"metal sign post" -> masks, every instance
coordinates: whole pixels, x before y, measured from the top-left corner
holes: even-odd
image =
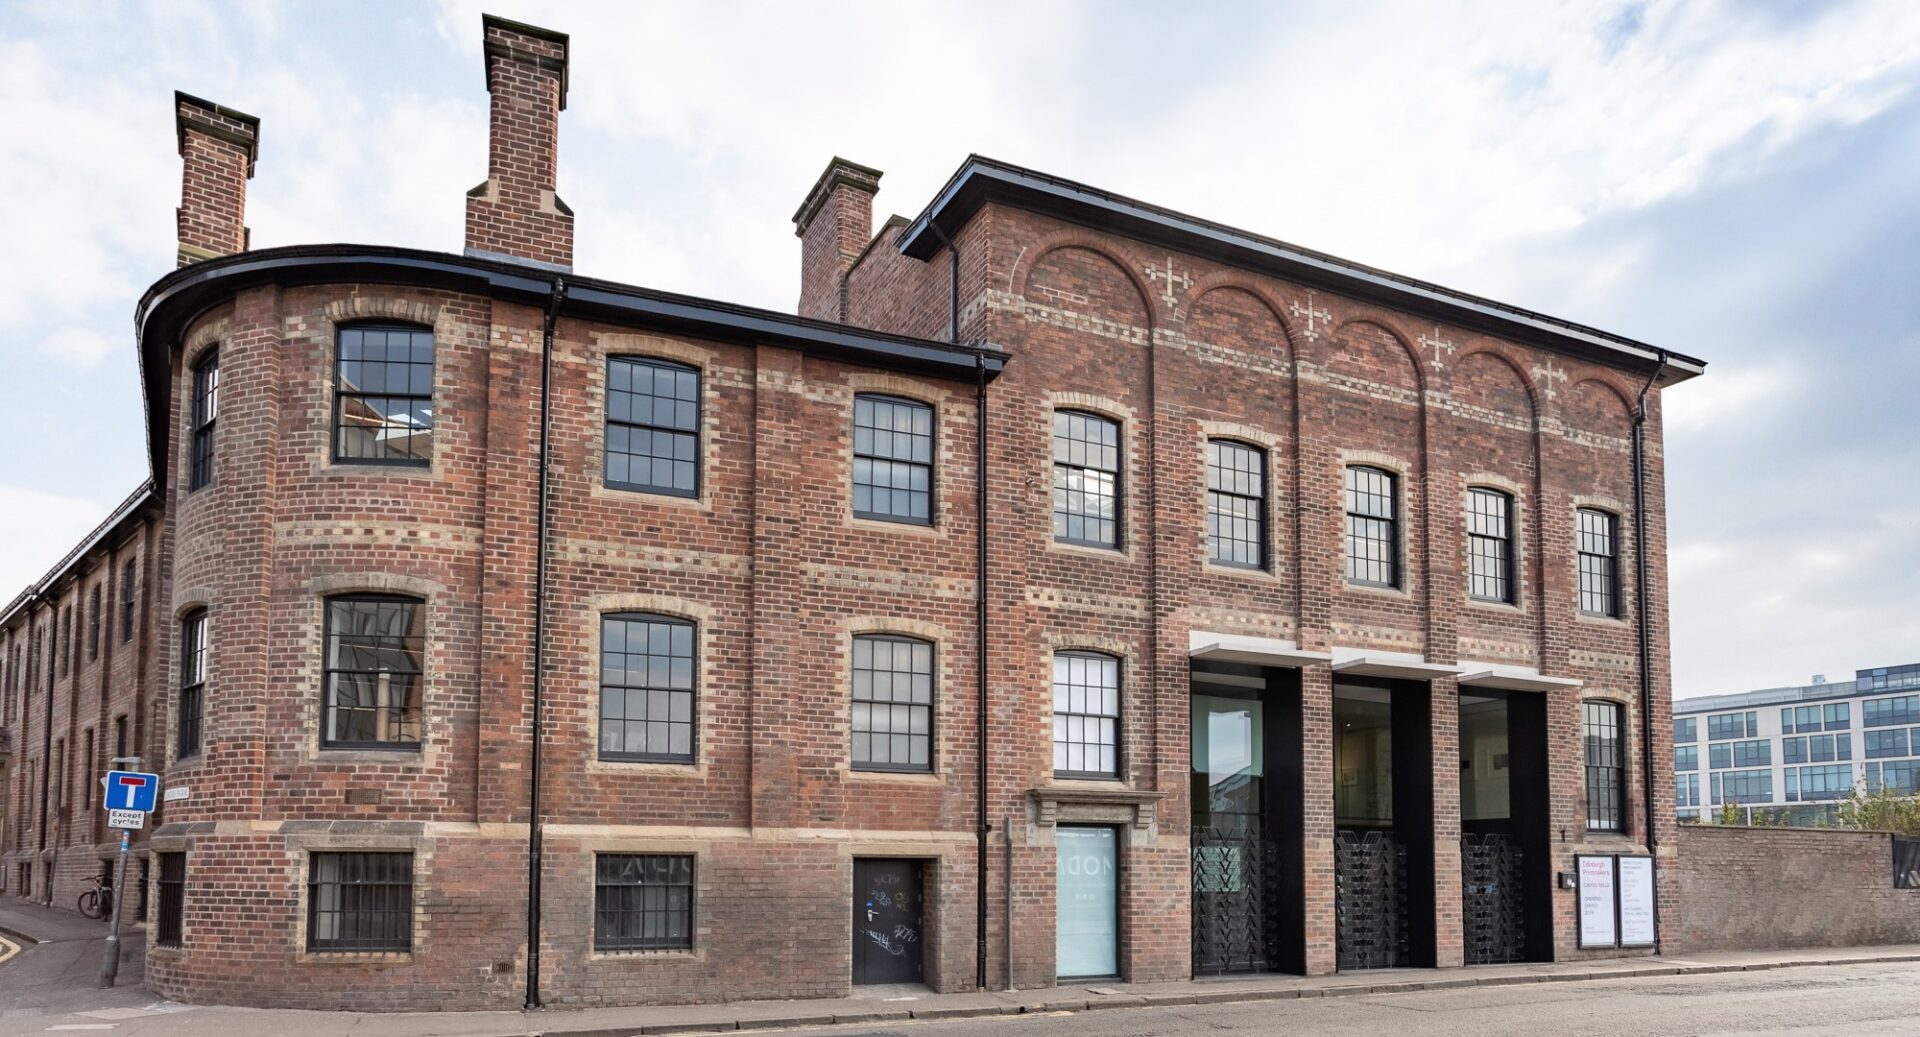
[[[120,847],[112,893],[111,920],[103,954],[99,985],[102,989],[115,986],[120,956],[120,931],[122,907],[127,898],[126,879],[131,830],[144,827],[147,812],[153,811],[159,782],[157,775],[138,772],[140,757],[114,758],[113,765],[129,765],[129,771],[113,770],[103,779],[109,816],[108,825],[120,830]]]

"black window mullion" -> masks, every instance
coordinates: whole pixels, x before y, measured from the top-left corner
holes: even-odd
[[[689,497],[699,496],[701,475],[701,372],[687,365],[640,357],[608,357],[604,441],[604,480],[607,487]]]
[[[1106,548],[1118,548],[1121,526],[1121,478],[1119,424],[1101,416],[1079,411],[1061,410],[1054,413],[1053,523],[1056,542]]]
[[[1054,768],[1056,776],[1113,779],[1120,778],[1121,758],[1120,728],[1121,706],[1120,659],[1097,652],[1063,651],[1054,654],[1053,694],[1054,698],[1053,723]]]
[[[862,393],[854,399],[853,456],[853,510],[855,517],[922,525],[932,525],[934,476],[933,472],[934,408],[914,400]]]
[[[1261,570],[1268,568],[1266,453],[1261,448],[1233,440],[1210,440],[1207,444],[1207,484],[1208,560],[1215,565]]]
[[[933,644],[923,640],[895,635],[860,635],[853,640],[852,750],[850,755],[855,769],[922,772],[933,770],[934,692]]]
[[[345,951],[402,952],[411,950],[412,920],[412,853],[399,852],[312,853],[309,862],[307,947],[313,951]]]
[[[1479,488],[1469,488],[1468,500],[1469,595],[1478,600],[1507,604],[1515,602],[1514,559],[1512,529],[1512,498],[1505,493]]]
[[[694,763],[696,751],[698,629],[692,622],[677,617],[640,613],[615,613],[602,616],[600,670],[599,759]]]
[[[424,692],[424,603],[414,598],[376,595],[347,595],[327,599],[323,647],[323,709],[321,743],[323,748],[376,748],[410,750],[420,747],[421,702]],[[384,694],[385,701],[367,701],[366,693]]]
[[[165,947],[181,947],[182,941],[184,910],[185,868],[185,853],[172,852],[159,854],[158,895],[158,916],[156,920],[156,943]]]
[[[695,862],[691,855],[640,854],[599,854],[595,860],[595,949],[599,951],[657,950],[683,950],[692,948]]]
[[[211,483],[213,476],[213,442],[218,413],[219,358],[217,351],[209,350],[192,368],[192,395],[190,420],[190,459],[189,490],[196,490]]]
[[[1613,618],[1620,617],[1617,522],[1612,514],[1591,509],[1580,509],[1577,513],[1577,549],[1579,610],[1585,614]]]
[[[1365,466],[1349,466],[1346,470],[1345,483],[1347,530],[1346,546],[1348,582],[1355,585],[1391,588],[1399,588],[1400,543],[1396,476],[1384,470]]]
[[[435,422],[433,391],[436,346],[430,329],[379,325],[356,325],[339,329],[336,342],[333,429],[333,460],[337,463],[414,466],[431,465]]]
[[[198,755],[201,750],[204,693],[208,660],[208,613],[204,608],[192,612],[182,621],[180,647],[180,681],[176,713],[176,759],[185,759]]]
[[[1623,709],[1619,704],[1587,700],[1583,705],[1583,738],[1585,745],[1587,824],[1589,831],[1624,832],[1624,762],[1625,758]]]

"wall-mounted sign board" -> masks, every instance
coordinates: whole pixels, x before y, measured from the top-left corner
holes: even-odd
[[[1617,879],[1619,902],[1619,937],[1621,947],[1650,947],[1656,944],[1654,872],[1652,859],[1648,857],[1622,856],[1617,859]]]
[[[1615,858],[1611,856],[1577,855],[1575,859],[1578,882],[1578,946],[1582,948],[1613,947],[1618,945],[1618,930],[1616,912]]]
[[[1647,856],[1605,855],[1576,855],[1578,910],[1578,946],[1582,948],[1651,947],[1657,943],[1653,860]]]

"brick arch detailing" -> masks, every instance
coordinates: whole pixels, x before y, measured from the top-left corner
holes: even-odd
[[[1347,319],[1340,323],[1328,338],[1327,353],[1322,365],[1331,372],[1336,358],[1342,354],[1342,345],[1351,342],[1350,333],[1352,329],[1374,328],[1399,347],[1398,357],[1406,362],[1405,373],[1411,375],[1411,387],[1387,382],[1376,383],[1391,389],[1411,390],[1414,397],[1410,402],[1424,409],[1424,397],[1427,385],[1427,371],[1418,353],[1405,335],[1377,314]]]
[[[870,393],[882,393],[908,399],[930,406],[943,413],[956,405],[959,397],[946,387],[934,383],[892,373],[872,371],[851,371],[845,376],[846,400],[850,406],[852,395]]]
[[[198,608],[211,608],[217,593],[210,587],[196,585],[177,589],[174,594],[171,619],[175,622],[183,620],[188,612]]]
[[[347,297],[330,300],[323,308],[323,316],[334,324],[365,320],[385,319],[403,321],[436,329],[441,311],[439,307],[430,303],[393,296],[361,294],[357,291]]]
[[[713,350],[675,338],[648,334],[590,333],[589,339],[603,359],[619,356],[652,358],[676,361],[698,368],[704,371],[715,363],[716,355]]]
[[[328,597],[354,593],[393,594],[413,596],[424,600],[449,593],[445,585],[421,577],[399,574],[371,572],[353,572],[318,576],[308,581],[307,588],[316,597]]]
[[[842,625],[848,638],[866,635],[889,635],[911,637],[932,643],[939,649],[954,644],[954,636],[950,630],[938,624],[899,616],[851,616],[843,619]]]
[[[1497,400],[1475,401],[1472,397],[1477,395],[1464,377],[1472,368],[1492,364],[1510,374],[1524,395],[1526,410],[1524,417],[1526,431],[1532,432],[1539,424],[1540,402],[1538,389],[1512,358],[1495,349],[1481,348],[1465,354],[1451,368],[1450,374],[1446,375],[1446,389],[1455,408],[1466,409],[1462,416],[1486,418],[1496,424],[1506,424],[1498,420],[1498,415],[1509,408],[1500,407]],[[1477,415],[1474,411],[1486,412]]]
[[[1123,663],[1122,681],[1124,685],[1130,678],[1127,670],[1139,661],[1137,655],[1126,641],[1090,633],[1078,633],[1058,634],[1050,633],[1045,636],[1044,646],[1048,656],[1048,680],[1051,680],[1051,655],[1056,652],[1071,651],[1099,652],[1120,659]]]
[[[1576,510],[1584,508],[1610,512],[1623,521],[1629,520],[1632,510],[1626,503],[1614,498],[1602,495],[1574,495],[1569,499]]]
[[[1461,473],[1460,477],[1462,488],[1473,488],[1477,487],[1497,489],[1512,495],[1515,499],[1516,508],[1520,506],[1525,496],[1531,491],[1520,483],[1501,475],[1485,471]]]
[[[671,596],[640,593],[609,593],[590,597],[583,612],[595,626],[592,636],[594,643],[598,643],[598,619],[607,613],[633,612],[653,613],[691,621],[703,626],[713,620],[716,612],[713,606],[693,600]]]
[[[1348,450],[1343,449],[1339,453],[1342,468],[1358,465],[1376,467],[1390,471],[1403,480],[1414,478],[1419,469],[1418,465],[1391,454],[1373,450]]]
[[[228,303],[209,315],[196,322],[193,328],[184,338],[182,351],[183,369],[189,369],[198,361],[200,354],[208,348],[216,346],[229,336],[232,304]]]
[[[1293,330],[1286,317],[1284,307],[1263,287],[1244,279],[1237,271],[1225,270],[1214,272],[1199,278],[1188,292],[1185,316],[1188,337],[1200,339],[1194,330],[1194,323],[1199,317],[1208,298],[1216,293],[1244,293],[1269,314],[1279,330],[1279,336],[1274,340],[1279,353],[1276,362],[1284,365],[1298,353]]]
[[[1123,427],[1123,433],[1137,419],[1137,410],[1110,398],[1081,392],[1063,391],[1049,393],[1047,397],[1049,411],[1069,410],[1095,414],[1120,423]]]
[[[1126,256],[1117,254],[1112,241],[1079,229],[1068,229],[1050,235],[1028,248],[1016,262],[1009,276],[1009,283],[1014,293],[1028,302],[1095,320],[1096,325],[1085,329],[1147,345],[1153,329],[1165,323],[1165,315],[1156,307],[1154,294],[1137,271],[1138,264]],[[1049,299],[1034,299],[1033,277],[1041,264],[1059,252],[1069,250],[1084,251],[1098,257],[1118,272],[1132,291],[1133,301],[1138,307],[1137,324],[1110,314],[1097,314]]]

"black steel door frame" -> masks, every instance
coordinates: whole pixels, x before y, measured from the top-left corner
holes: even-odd
[[[860,857],[854,859],[851,910],[851,967],[853,984],[924,983],[926,861],[904,857]],[[905,875],[904,881],[882,883],[882,874]]]

